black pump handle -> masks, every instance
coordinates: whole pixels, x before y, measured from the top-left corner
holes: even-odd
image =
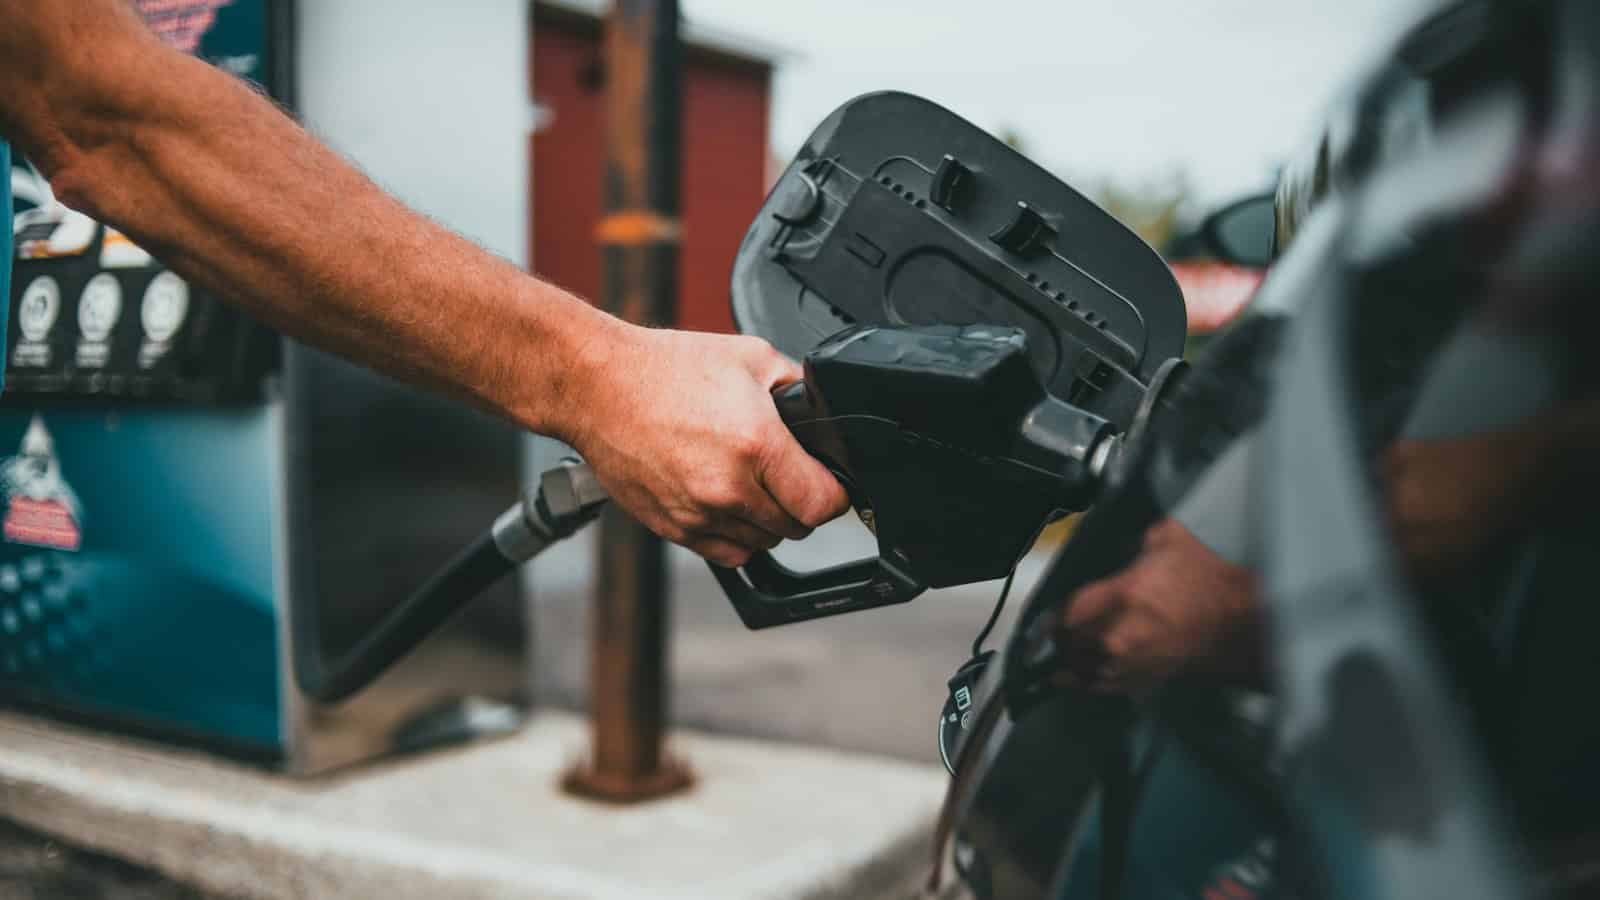
[[[744,567],[733,569],[711,564],[712,571],[743,622],[750,629],[755,630],[910,601],[924,591],[924,587],[880,558],[867,559],[810,573],[796,573],[776,561],[768,551],[758,552]]]
[[[911,601],[925,590],[925,586],[884,558],[870,558],[809,573],[798,573],[782,565],[767,551],[759,551],[741,568],[726,568],[711,563],[711,570],[746,627],[754,630]],[[796,382],[774,390],[774,400],[781,417],[805,448],[839,474],[817,447],[806,444],[812,430],[803,426],[827,417],[803,382]],[[851,486],[841,477],[847,489]]]

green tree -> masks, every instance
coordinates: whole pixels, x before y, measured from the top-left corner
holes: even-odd
[[[1186,175],[1180,171],[1165,178],[1134,184],[1119,183],[1110,179],[1103,179],[1091,196],[1097,204],[1156,248],[1162,248],[1174,237],[1190,204],[1192,190]]]

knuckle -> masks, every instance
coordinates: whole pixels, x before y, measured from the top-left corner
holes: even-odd
[[[1114,632],[1105,636],[1101,642],[1101,649],[1110,660],[1119,660],[1128,656],[1132,649],[1132,642],[1123,634],[1119,632]]]
[[[1143,567],[1136,567],[1128,572],[1118,581],[1116,596],[1124,604],[1133,604],[1148,593],[1150,576]]]
[[[685,517],[673,522],[669,525],[670,534],[663,534],[668,540],[681,545],[692,548],[695,543],[702,541],[707,537],[707,530],[697,517]]]
[[[831,511],[825,504],[816,503],[809,504],[810,508],[802,510],[800,515],[796,516],[797,520],[806,528],[808,533],[826,523],[830,519]]]
[[[734,453],[738,453],[740,461],[751,468],[765,464],[770,457],[776,442],[770,432],[765,429],[751,429],[734,440]]]
[[[770,346],[764,340],[748,335],[736,335],[727,337],[728,345],[731,355],[743,362],[746,366],[759,371],[761,367],[766,361],[771,350]]]
[[[820,512],[820,504],[816,501],[813,491],[801,495],[788,512],[800,525],[809,531],[819,526],[824,520]]]
[[[698,505],[679,512],[675,519],[675,527],[687,536],[691,536],[707,530],[711,523],[711,514],[707,508]]]
[[[793,516],[808,529],[813,529],[824,524],[846,506],[847,502],[842,499],[843,491],[835,482],[831,483],[831,476],[822,476],[826,481],[821,480],[813,481],[811,487],[803,495]]]
[[[774,443],[766,429],[761,427],[750,427],[735,433],[730,442],[732,451],[741,466],[747,468],[753,468],[765,462]]]
[[[708,485],[703,494],[703,501],[706,507],[721,512],[739,512],[743,506],[745,498],[739,482],[731,478],[726,478],[715,481]]]
[[[776,351],[769,342],[762,338],[752,335],[737,335],[732,338],[737,342],[741,352],[747,355],[754,360],[764,362],[781,358],[781,354]]]

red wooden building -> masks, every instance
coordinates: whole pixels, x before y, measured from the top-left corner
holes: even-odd
[[[687,33],[683,92],[682,244],[680,266],[679,326],[703,330],[732,331],[727,290],[731,264],[744,233],[761,204],[767,190],[768,120],[773,59],[725,40],[714,41]],[[539,110],[531,151],[531,259],[534,272],[587,298],[599,296],[600,258],[594,234],[602,212],[603,147],[601,17],[579,4],[536,2],[533,6],[532,92]]]

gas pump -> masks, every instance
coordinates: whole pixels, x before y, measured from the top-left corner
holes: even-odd
[[[515,725],[525,688],[523,621],[515,585],[501,585],[488,606],[425,647],[410,679],[402,670],[356,701],[328,710],[303,694],[293,674],[337,659],[517,492],[521,449],[514,429],[296,345],[173,273],[123,235],[53,201],[47,185],[19,160],[10,180],[19,185],[0,415],[0,702],[63,718],[188,743],[297,772],[321,771],[379,753]],[[295,10],[288,0],[236,0],[230,3],[140,4],[162,37],[264,87],[278,102],[295,107]]]

